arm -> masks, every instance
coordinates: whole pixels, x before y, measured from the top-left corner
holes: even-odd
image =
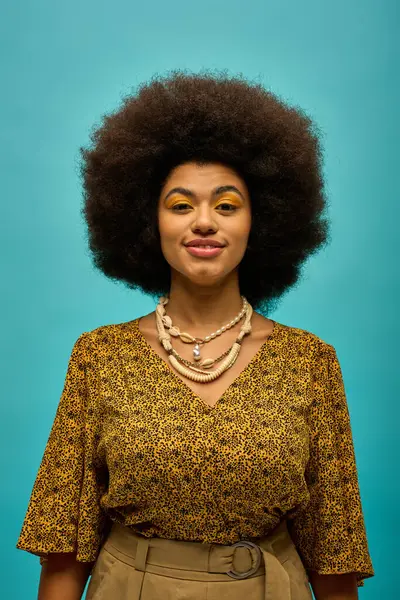
[[[38,595],[38,600],[80,600],[94,563],[84,563],[76,561],[76,553],[58,553],[56,554],[49,554],[48,558],[43,564],[41,572]]]
[[[308,571],[309,578],[313,591],[316,600],[358,600],[357,582],[355,573],[327,575],[323,575],[319,574],[315,571]]]
[[[43,457],[32,492],[27,512],[16,547],[40,556],[43,567],[40,575],[39,600],[79,600],[81,596],[101,545],[106,519],[100,505],[100,498],[107,485],[95,467],[96,442],[101,420],[94,409],[91,391],[97,389],[95,369],[87,371],[87,365],[91,358],[88,334],[82,334],[75,344],[70,358],[63,391]]]
[[[354,576],[358,577],[357,586],[362,587],[364,579],[374,576],[374,572],[369,553],[362,509],[350,418],[340,365],[333,346],[326,345],[318,347],[312,359],[310,371],[310,402],[307,417],[310,453],[304,475],[310,498],[293,511],[288,521],[289,532],[307,571],[317,600],[358,599],[354,583]]]

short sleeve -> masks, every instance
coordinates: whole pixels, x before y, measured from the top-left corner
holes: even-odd
[[[350,419],[341,369],[334,347],[325,343],[317,352],[312,363],[311,400],[309,419],[310,453],[305,475],[310,497],[308,503],[288,518],[288,526],[291,536],[306,569],[316,571],[320,574],[343,574],[353,572],[357,574],[357,587],[365,585],[363,579],[374,576],[374,572],[369,553],[360,496],[359,485]]]
[[[76,552],[78,561],[91,562],[96,560],[105,524],[105,518],[100,506],[100,498],[103,491],[103,483],[96,470],[94,456],[98,423],[93,409],[90,405],[90,397],[88,387],[89,354],[87,340],[88,333],[84,333],[79,337],[74,346],[70,357],[63,390],[52,427],[32,491],[27,511],[16,547],[42,557],[50,553]]]

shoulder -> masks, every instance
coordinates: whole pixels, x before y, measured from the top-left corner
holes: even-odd
[[[320,350],[326,348],[334,348],[331,344],[313,332],[299,327],[288,325],[272,319],[266,318],[258,313],[256,311],[253,316],[253,329],[262,337],[270,335],[277,338],[281,337],[284,341],[290,345],[296,345],[308,347],[312,349]]]
[[[278,323],[277,326],[282,332],[288,345],[291,346],[303,349],[311,357],[315,357],[324,354],[333,354],[336,352],[334,346],[328,341],[324,339],[315,333],[299,327]]]
[[[91,330],[89,330],[81,334],[79,338],[83,343],[94,348],[98,348],[107,346],[118,345],[122,343],[126,340],[134,338],[134,334],[137,328],[137,323],[139,318],[133,320],[112,324],[102,325]]]

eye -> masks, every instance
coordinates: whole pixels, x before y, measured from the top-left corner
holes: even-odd
[[[192,207],[191,205],[185,202],[178,202],[180,203],[176,203],[172,208],[172,210],[178,212],[182,212],[186,210],[191,209]]]
[[[216,208],[225,212],[232,212],[236,211],[238,207],[228,202],[220,202],[222,203],[218,204]]]

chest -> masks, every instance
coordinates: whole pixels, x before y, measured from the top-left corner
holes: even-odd
[[[151,340],[151,345],[153,349],[159,356],[169,367],[175,376],[179,378],[187,388],[188,388],[203,402],[211,408],[215,408],[219,401],[235,382],[239,380],[240,376],[254,363],[265,344],[265,339],[255,336],[252,338],[247,338],[242,346],[238,356],[234,364],[213,381],[205,383],[199,383],[183,375],[174,369],[169,363],[168,355],[163,350],[155,340]],[[222,353],[222,347],[216,351]],[[212,368],[214,369],[219,365],[216,365]]]
[[[130,370],[119,389],[116,380],[107,379],[101,398],[102,452],[109,468],[113,465],[135,465],[135,476],[147,478],[150,464],[160,472],[160,480],[165,484],[165,473],[170,473],[176,487],[176,474],[185,468],[190,477],[195,466],[202,473],[212,472],[219,486],[224,476],[229,484],[231,473],[238,472],[249,481],[258,481],[267,467],[276,481],[276,471],[282,463],[290,465],[300,457],[301,466],[308,458],[308,431],[307,427],[308,397],[306,380],[294,380],[290,369],[282,369],[282,364],[271,361],[268,365],[268,354],[264,351],[261,361],[266,363],[265,368],[258,364],[240,371],[240,363],[233,373],[229,370],[208,388],[194,382],[181,382],[173,371],[154,360],[154,373],[150,369],[139,378],[135,369]],[[148,479],[144,483],[148,489]],[[226,374],[230,380],[223,379]]]
[[[254,359],[260,348],[260,344],[252,340],[246,345],[247,346],[242,348],[237,359],[233,365],[212,382],[203,383],[199,383],[184,376],[174,370],[174,372],[183,382],[189,388],[206,404],[212,408],[214,408],[218,402],[224,395],[225,393],[240,376]]]

